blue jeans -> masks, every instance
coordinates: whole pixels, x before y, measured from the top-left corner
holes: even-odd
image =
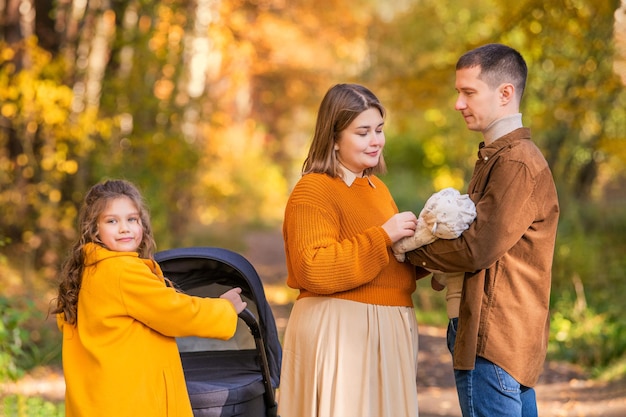
[[[456,386],[460,405],[463,417],[538,417],[535,392],[533,388],[521,385],[503,369],[491,362],[481,357],[476,357],[474,370],[454,370]],[[447,332],[447,344],[451,354],[453,355],[458,325],[458,318],[454,318],[449,321]]]

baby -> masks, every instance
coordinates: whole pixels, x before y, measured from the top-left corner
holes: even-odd
[[[393,245],[392,250],[397,260],[401,262],[405,261],[405,253],[430,243],[439,238],[452,239],[459,237],[463,231],[467,230],[476,217],[476,210],[474,204],[467,194],[461,195],[459,191],[452,188],[446,188],[432,195],[427,201],[418,218],[418,224],[414,235],[400,240]],[[446,298],[447,314],[450,319],[458,317],[461,294],[465,272],[443,273],[439,271],[433,271],[433,277],[431,281],[433,289],[440,291],[447,287]]]
[[[392,246],[392,250],[396,259],[400,262],[404,262],[406,252],[413,250],[430,243],[438,238],[453,239],[458,237],[466,230],[476,217],[476,210],[474,204],[467,194],[462,195],[455,188],[446,188],[430,196],[418,217],[418,224],[414,235],[401,239]]]

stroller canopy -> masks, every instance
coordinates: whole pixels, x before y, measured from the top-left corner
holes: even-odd
[[[172,249],[159,252],[155,255],[155,259],[161,267],[165,276],[173,282],[179,288],[184,291],[203,285],[208,281],[232,287],[241,287],[243,295],[254,301],[257,305],[259,326],[263,336],[272,385],[275,388],[279,386],[281,358],[282,352],[278,337],[274,316],[267,301],[262,283],[255,269],[247,259],[238,253],[223,248],[209,247],[189,247]]]

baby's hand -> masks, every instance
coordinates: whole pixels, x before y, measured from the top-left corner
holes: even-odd
[[[247,304],[246,302],[242,300],[241,295],[242,289],[237,287],[230,290],[221,295],[220,298],[226,299],[230,301],[234,306],[237,313],[238,314],[246,308]]]

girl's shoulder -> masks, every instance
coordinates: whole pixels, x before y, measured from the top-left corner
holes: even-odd
[[[135,252],[117,252],[116,256],[112,256],[104,259],[96,265],[95,274],[103,274],[113,279],[118,279],[120,283],[141,282],[146,282],[146,279],[164,282],[163,274],[158,264],[154,261],[150,259],[146,259],[139,257]]]

